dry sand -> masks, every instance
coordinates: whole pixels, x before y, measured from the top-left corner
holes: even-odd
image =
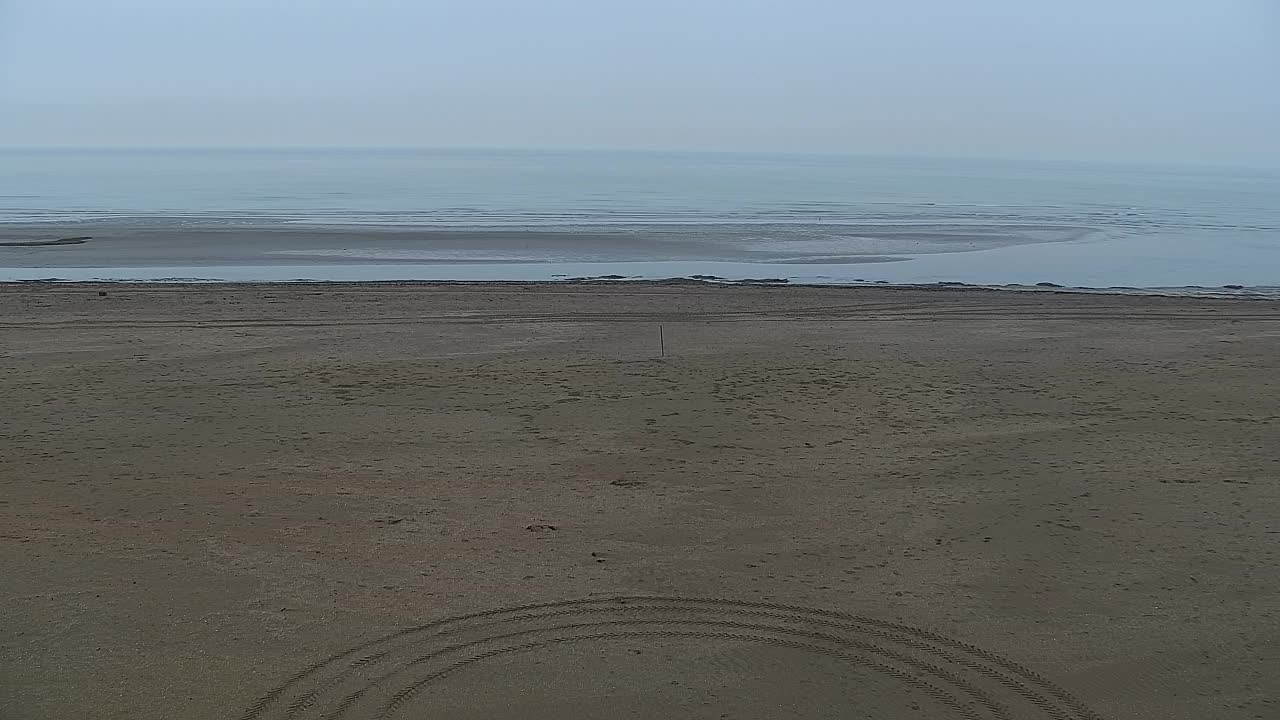
[[[0,594],[0,716],[7,720],[90,718],[891,718],[1280,718],[1280,303],[948,290],[727,287],[652,284],[616,286],[0,286]],[[657,357],[661,322],[668,356]]]

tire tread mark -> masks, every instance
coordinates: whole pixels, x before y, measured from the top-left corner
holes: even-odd
[[[1030,681],[1077,713],[1084,720],[1098,720],[1096,714],[1070,697],[1061,697],[1065,692],[1029,669],[969,644],[906,625],[835,611],[825,611],[797,606],[737,601],[687,598],[652,598],[648,596],[630,596],[616,599],[624,602],[645,601],[673,601],[708,605],[724,603],[772,609],[781,609],[802,615],[797,617],[781,616],[785,619],[814,622],[813,618],[803,614],[830,616],[894,630],[903,634],[950,646],[978,656]],[[952,660],[1004,684],[1058,720],[1069,720],[1069,716],[1042,696],[988,667],[972,661]],[[574,610],[552,613],[504,618],[501,622],[513,622],[589,612],[614,612],[630,610],[641,611],[674,609],[660,605],[630,606],[624,604],[620,606]],[[911,641],[879,635],[879,637],[912,646],[924,651],[937,654],[938,650],[923,642],[913,645]],[[722,614],[736,613],[758,614],[718,607],[716,611]],[[475,627],[439,633],[443,635]],[[951,659],[956,656],[943,656]]]
[[[913,639],[914,634],[863,627],[830,619],[783,614],[761,609],[720,609],[716,612],[721,615],[743,615],[814,624],[860,632],[887,641],[904,645],[928,654],[937,655],[952,663],[960,665],[989,678],[1012,690],[1056,720],[1071,720],[1070,716],[1039,693],[1020,682],[988,666],[962,655],[939,648],[919,639]],[[686,606],[656,605],[586,608],[503,618],[502,623],[549,619],[558,616],[573,616],[591,613],[614,613],[627,610],[650,611],[700,612]],[[376,663],[390,655],[391,650],[352,661],[349,669],[361,668]],[[453,633],[475,630],[482,626],[445,631],[432,637],[438,638]],[[710,621],[689,618],[668,621],[674,623],[683,622],[691,624],[706,623]],[[358,691],[344,699],[344,708],[355,702],[362,693]],[[335,677],[335,682],[349,675],[348,671]],[[340,712],[325,717],[333,718],[342,716]],[[558,628],[548,627],[539,630],[548,631]],[[779,631],[790,632],[784,629],[780,626]],[[637,621],[622,621],[631,624]]]
[[[854,647],[867,653],[878,654],[946,681],[967,693],[977,702],[990,710],[995,717],[1004,720],[1008,718],[1006,708],[984,691],[972,685],[954,673],[935,664],[867,642],[830,634],[783,627],[728,621],[706,620],[687,620],[692,624],[758,632],[769,632],[821,640],[834,644]],[[426,663],[441,656],[496,641],[540,633],[614,626],[655,625],[672,625],[681,622],[667,619],[641,619],[637,620],[616,620],[569,624],[550,627],[527,629],[483,638],[442,648],[410,660],[399,667],[371,681],[362,689],[348,695],[334,712],[325,718],[338,718],[368,690],[379,685],[410,667]],[[766,644],[775,638],[761,635],[751,635]]]
[[[625,611],[629,609],[645,610],[627,603],[686,603],[725,612],[727,608],[763,608],[801,614],[793,620],[810,620],[813,615],[843,619],[896,631],[966,652],[996,665],[1032,683],[1078,714],[1081,720],[1101,720],[1099,715],[1082,704],[1068,692],[1027,667],[971,644],[907,625],[848,613],[784,604],[721,599],[650,596],[615,596],[529,604],[487,610],[442,618],[428,623],[399,630],[331,655],[309,665],[269,691],[249,708],[239,720],[257,720],[288,691],[334,663],[379,645],[435,629],[444,629],[451,625],[516,613],[559,608],[578,608],[588,605],[609,604],[604,610]],[[338,680],[355,668],[381,661],[394,650],[386,650],[353,661],[348,669],[339,672]],[[1034,703],[1057,718],[1063,717],[1060,710],[1052,711],[1043,699]],[[978,670],[992,679],[998,679],[989,673]]]
[[[767,642],[774,645],[794,648],[835,657],[855,665],[866,665],[922,690],[939,702],[951,708],[970,720],[982,720],[971,706],[960,702],[952,695],[908,673],[850,654],[816,645],[736,633],[719,633],[715,632],[659,630],[655,631],[630,631],[555,638],[492,650],[467,658],[428,676],[401,690],[386,703],[375,717],[379,720],[387,720],[426,685],[473,663],[503,654],[544,647],[554,643],[564,643],[603,639],[650,637],[687,637],[709,639],[725,639],[752,642]]]
[[[801,606],[751,601],[671,597],[661,599],[671,601],[713,604],[720,603],[743,607],[759,607],[850,619],[869,624],[893,629],[918,636],[924,639],[961,649],[995,663],[1030,680],[1069,706],[1086,720],[1101,720],[1100,716],[1085,706],[1066,690],[1027,667],[972,644],[908,625],[837,611],[809,608]],[[622,602],[644,600],[646,596],[623,596],[616,599]]]
[[[572,600],[524,605],[507,608],[501,608],[442,618],[428,623],[395,631],[316,661],[294,674],[283,683],[274,687],[246,711],[240,720],[254,720],[262,715],[278,698],[307,677],[339,660],[367,649],[408,635],[421,632],[447,624],[497,615],[513,611],[537,609],[550,607],[579,605],[600,602],[600,598],[582,598]]]

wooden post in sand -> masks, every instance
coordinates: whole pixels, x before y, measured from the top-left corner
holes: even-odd
[[[661,323],[659,326],[660,352],[660,356],[665,358],[665,343],[663,327]]]

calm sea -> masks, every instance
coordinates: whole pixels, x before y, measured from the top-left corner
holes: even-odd
[[[665,226],[703,227],[721,237],[740,233],[761,241],[760,227],[786,227],[789,240],[809,230],[826,238],[836,226],[854,238],[859,227],[957,226],[1086,228],[1090,234],[1069,241],[953,253],[902,256],[907,260],[846,273],[898,281],[954,280],[993,283],[1043,279],[1094,285],[1280,285],[1280,172],[1179,168],[1147,168],[1058,163],[766,154],[482,150],[166,151],[0,151],[0,231],[20,224],[119,219],[141,224],[178,222],[243,227],[386,225],[425,227],[602,228]],[[652,259],[678,263],[677,256]]]

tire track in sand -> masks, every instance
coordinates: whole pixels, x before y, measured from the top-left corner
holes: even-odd
[[[576,643],[612,643],[630,647],[653,642],[737,642],[809,652],[870,672],[958,718],[1002,720],[1100,720],[1099,716],[1063,688],[1017,662],[961,641],[908,625],[848,613],[781,604],[709,598],[622,596],[515,606],[450,617],[391,633],[315,662],[272,689],[250,706],[240,720],[308,720],[374,717],[389,720],[404,713],[422,693],[460,671],[493,658],[528,654]]]

